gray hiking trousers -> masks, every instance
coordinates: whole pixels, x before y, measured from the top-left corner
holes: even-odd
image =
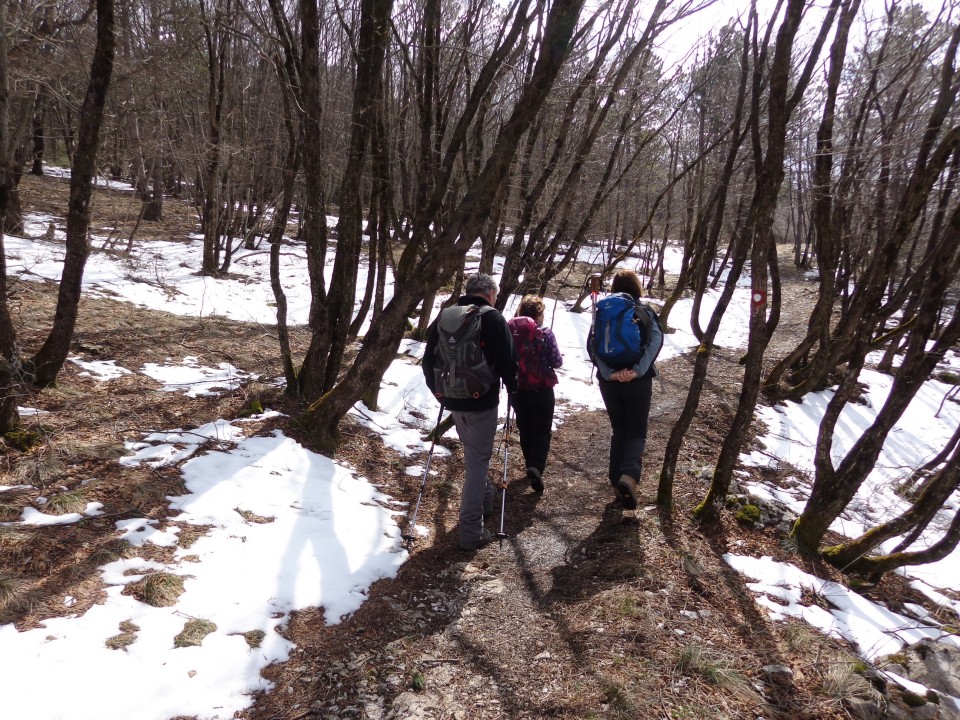
[[[482,543],[484,513],[492,511],[496,492],[488,477],[488,473],[498,421],[498,409],[496,406],[487,410],[475,411],[455,411],[451,412],[464,452],[464,476],[460,507],[460,546],[470,547]]]

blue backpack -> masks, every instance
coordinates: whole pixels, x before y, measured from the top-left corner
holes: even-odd
[[[647,305],[636,301],[628,293],[613,293],[597,301],[595,325],[592,332],[595,351],[600,358],[610,366],[617,369],[630,367],[636,364],[643,355],[650,340],[650,324],[659,320],[654,310]]]

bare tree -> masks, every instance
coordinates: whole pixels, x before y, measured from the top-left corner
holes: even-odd
[[[96,159],[105,102],[112,75],[115,49],[113,0],[96,0],[96,44],[91,64],[90,77],[81,111],[76,148],[71,165],[70,196],[67,215],[66,252],[52,328],[46,340],[32,360],[34,383],[41,387],[52,384],[62,368],[68,353],[78,313],[84,267],[90,251],[89,228],[92,179],[96,171]]]
[[[500,130],[481,171],[467,188],[444,226],[434,238],[430,233],[430,223],[449,189],[446,184],[469,123],[498,68],[507,57],[529,21],[528,4],[522,0],[517,5],[513,22],[506,26],[503,39],[481,71],[466,105],[467,110],[458,122],[450,145],[444,156],[442,178],[414,223],[414,242],[408,245],[398,263],[398,274],[406,280],[397,286],[394,297],[372,324],[354,364],[336,386],[310,407],[305,419],[320,447],[330,448],[336,445],[339,422],[368,386],[380,378],[392,359],[403,333],[405,319],[427,293],[440,286],[462,262],[489,207],[507,176],[517,147],[544,102],[565,59],[583,7],[581,0],[557,0],[547,12],[542,42],[532,49],[537,58],[532,74],[522,87],[512,112]],[[418,244],[424,243],[427,252],[420,254]]]
[[[6,251],[3,245],[3,232],[0,230],[0,434],[5,434],[17,428],[19,421],[17,406],[17,396],[20,360],[15,331],[10,312],[8,301]],[[8,144],[8,109],[9,97],[7,49],[7,3],[0,3],[0,215],[5,217],[12,180],[11,161],[6,149]]]

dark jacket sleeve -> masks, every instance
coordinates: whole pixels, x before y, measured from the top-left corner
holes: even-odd
[[[503,382],[509,393],[515,393],[518,387],[518,358],[510,329],[507,322],[499,312],[485,312],[482,319],[483,324],[481,330],[483,334],[484,349],[487,359]]]
[[[436,394],[435,379],[436,349],[439,335],[436,319],[429,327],[427,342],[422,361],[422,369],[425,379],[426,385],[432,393]]]
[[[657,322],[651,322],[649,329],[651,336],[639,361],[632,368],[638,379],[646,376],[657,377],[657,372],[653,362],[656,356],[663,344],[663,334]]]

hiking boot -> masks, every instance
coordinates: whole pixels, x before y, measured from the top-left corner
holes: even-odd
[[[534,492],[538,494],[542,494],[544,490],[544,485],[541,472],[536,467],[526,467],[526,473],[527,477]]]
[[[624,496],[620,489],[618,484],[614,483],[611,486],[613,490],[615,497],[615,501],[622,504],[624,500]]]
[[[492,541],[493,537],[489,531],[483,527],[481,537],[477,542],[471,544],[467,544],[461,541],[459,544],[459,548],[464,551],[474,551],[484,547]]]
[[[617,489],[621,496],[621,500],[625,508],[629,510],[633,510],[637,508],[637,483],[633,478],[625,474],[620,477]]]

